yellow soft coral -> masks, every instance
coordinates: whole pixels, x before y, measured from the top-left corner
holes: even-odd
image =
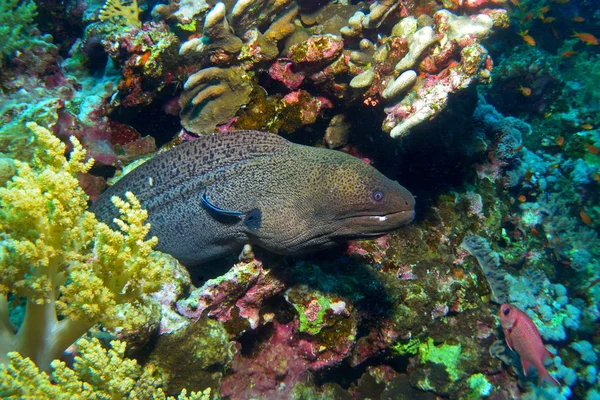
[[[86,172],[91,168],[92,160],[84,162],[85,152],[76,138],[70,138],[73,146],[69,159],[65,158],[65,146],[46,129],[35,124],[27,125],[35,133],[36,151],[31,164],[17,162],[17,173],[0,192],[0,362],[6,362],[6,353],[12,350],[32,359],[42,370],[48,370],[51,360],[58,358],[66,348],[98,322],[109,328],[119,326],[127,329],[137,326],[148,318],[149,308],[145,294],[159,290],[161,283],[170,279],[152,250],[157,238],[145,239],[151,226],[145,223],[147,213],[131,193],[127,193],[127,200],[113,199],[121,214],[121,219],[115,221],[121,231],[113,231],[107,225],[97,221],[94,214],[87,211],[87,197],[78,184],[75,173]],[[9,320],[9,296],[15,301],[26,298],[26,310],[23,322],[16,333]]]
[[[120,0],[107,0],[100,12],[99,20],[103,21],[117,17],[118,18],[123,17],[127,22],[127,23],[141,28],[141,23],[139,19],[140,9],[139,9],[137,0],[133,0],[129,5],[123,5]]]
[[[162,380],[156,377],[152,365],[146,365],[143,369],[135,360],[124,357],[125,343],[112,340],[110,349],[104,349],[98,339],[94,338],[90,340],[80,339],[77,344],[80,355],[76,357],[72,369],[59,359],[52,362],[53,371],[51,376],[39,370],[31,360],[23,357],[17,352],[8,353],[9,363],[6,367],[0,363],[0,396],[4,399],[65,399],[73,400],[106,399],[144,399],[175,400],[175,398],[166,396],[162,389]],[[193,392],[188,396],[184,389],[177,400],[211,400],[211,389],[209,388],[202,392]]]

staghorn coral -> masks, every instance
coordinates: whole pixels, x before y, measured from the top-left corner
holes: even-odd
[[[252,90],[251,78],[253,74],[238,67],[224,68],[211,67],[199,71],[190,76],[185,83],[183,92],[179,101],[181,109],[180,116],[182,125],[186,130],[198,134],[205,134],[213,132],[216,126],[226,123],[235,116],[240,107],[250,102],[250,94]]]
[[[383,124],[384,131],[389,132],[391,137],[396,138],[406,137],[415,127],[439,114],[447,105],[450,94],[455,93],[468,87],[478,75],[479,69],[487,58],[487,50],[479,44],[472,44],[462,49],[460,63],[449,67],[438,76],[418,89],[407,94],[401,102],[386,109],[387,116]]]
[[[97,338],[90,339],[82,338],[76,343],[80,354],[76,356],[72,370],[62,361],[56,360],[52,362],[53,371],[50,376],[43,372],[28,358],[24,358],[17,352],[8,353],[9,362],[7,366],[0,364],[0,393],[4,399],[35,398],[55,398],[79,400],[90,399],[131,399],[146,398],[175,400],[175,397],[167,397],[161,388],[162,380],[157,376],[151,364],[141,367],[135,360],[124,357],[125,343],[113,340],[109,349],[105,350]],[[189,397],[185,388],[177,398],[179,400],[211,400],[211,392],[210,388],[202,392],[191,392]]]
[[[492,18],[484,14],[468,17],[458,17],[446,10],[441,10],[434,15],[435,29],[425,26],[408,36],[408,53],[394,66],[398,74],[414,67],[428,48],[434,47],[418,66],[418,71],[423,71],[424,78],[414,85],[414,89],[397,104],[386,109],[387,116],[382,128],[395,138],[406,136],[412,129],[435,116],[446,107],[449,95],[467,87],[477,78],[482,70],[486,72],[487,50],[479,43],[489,35],[494,24]],[[460,52],[460,61],[452,60],[458,49]]]
[[[414,0],[381,0],[373,3],[370,7],[370,11],[361,22],[364,29],[365,28],[370,29],[379,27],[383,22],[387,16],[397,8],[399,8],[399,14],[406,17],[414,8]]]
[[[180,47],[180,54],[202,65],[238,65],[246,71],[254,73],[260,83],[264,72],[290,90],[317,91],[337,100],[332,106],[351,106],[360,96],[364,105],[373,107],[385,100],[387,117],[381,128],[395,138],[403,137],[416,127],[439,114],[448,104],[449,95],[464,90],[477,80],[488,81],[492,64],[481,42],[489,36],[493,27],[506,28],[506,10],[464,10],[474,15],[455,15],[443,9],[429,17],[431,4],[421,4],[417,14],[423,14],[418,18],[409,15],[415,6],[411,1],[374,2],[368,15],[359,9],[351,15],[347,26],[332,30],[302,13],[300,21],[292,22],[296,14],[296,7],[288,0],[243,0],[234,4],[230,12],[224,4],[219,3],[206,15],[202,37],[193,36]],[[258,106],[262,122],[253,124],[253,129],[274,130],[274,121],[286,118],[280,108],[269,106],[268,110]],[[384,32],[392,24],[384,23],[399,11],[404,18],[394,26],[390,37]],[[265,85],[268,89],[265,102],[271,105],[280,101],[272,86]],[[282,48],[288,49],[287,56],[278,53],[282,40],[292,34]],[[232,120],[231,128],[249,128],[248,122],[241,125]],[[336,9],[325,6],[322,13],[336,13]],[[256,85],[252,97],[260,96],[261,88]],[[378,42],[372,41],[376,31],[379,38]],[[242,110],[238,116],[245,120]]]
[[[0,192],[0,341],[0,352],[4,358],[8,351],[16,351],[35,362],[43,370],[48,370],[51,360],[61,356],[64,350],[99,321],[107,328],[133,329],[150,322],[154,310],[153,303],[145,294],[157,291],[163,282],[168,282],[171,277],[161,269],[160,255],[151,253],[157,238],[145,239],[150,227],[146,222],[147,215],[133,195],[127,194],[127,201],[116,198],[112,199],[121,212],[121,218],[114,221],[119,230],[113,231],[105,224],[98,222],[93,214],[87,211],[87,197],[79,186],[75,174],[88,172],[94,160],[84,163],[85,152],[75,138],[71,139],[73,149],[67,162],[64,155],[66,146],[44,128],[32,123],[27,126],[35,133],[36,149],[31,163],[17,162],[18,173]],[[11,303],[23,298],[27,301],[23,323],[15,331],[9,319]]]
[[[502,22],[507,11],[499,9],[491,13],[484,13],[468,16],[455,15],[446,10],[441,10],[430,17],[417,19],[411,16],[402,19],[392,28],[391,37],[383,39],[373,51],[352,51],[350,57],[350,74],[355,76],[350,83],[351,87],[361,92],[364,104],[374,106],[383,100],[389,103],[385,110],[387,116],[382,126],[383,130],[395,138],[405,137],[411,130],[440,113],[447,105],[449,95],[465,89],[477,79],[488,80],[492,62],[481,42],[489,36],[493,27],[507,27]],[[380,19],[374,26],[372,18],[357,11],[341,32],[343,36],[353,40],[360,39],[363,29],[379,27]],[[371,6],[371,14],[380,9],[382,19],[390,11],[399,6],[410,10],[410,6],[400,2],[376,3]],[[405,97],[395,100],[403,92]]]

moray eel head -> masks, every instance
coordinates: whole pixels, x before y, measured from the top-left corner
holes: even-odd
[[[365,238],[381,236],[413,221],[415,214],[415,201],[413,195],[398,183],[387,178],[373,167],[356,158],[343,153],[326,150],[324,154],[315,153],[315,159],[310,168],[302,174],[295,174],[295,181],[292,189],[296,195],[273,200],[272,209],[266,208],[263,214],[263,227],[253,233],[255,243],[277,253],[292,254],[326,248],[348,239]],[[267,234],[263,236],[266,232],[278,232],[276,239]]]
[[[337,173],[335,181],[331,183],[331,212],[334,217],[330,224],[336,228],[334,235],[339,238],[358,238],[377,237],[394,230],[413,221],[415,216],[415,200],[411,193],[397,182],[389,179],[372,167],[360,161],[363,164],[353,165],[343,165]]]

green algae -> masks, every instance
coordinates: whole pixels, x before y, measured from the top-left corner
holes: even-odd
[[[420,343],[418,351],[421,361],[424,363],[428,361],[437,364],[442,364],[445,368],[451,380],[455,381],[459,379],[462,373],[458,366],[462,352],[462,344],[453,345],[445,343],[439,346],[435,346],[433,339],[431,337],[424,343]]]
[[[181,29],[185,31],[189,31],[194,32],[197,30],[197,25],[196,27],[197,20],[195,19],[194,18],[191,22],[186,24],[178,23],[176,26]]]
[[[407,340],[402,340],[395,344],[396,345],[391,346],[391,350],[396,354],[402,356],[411,355],[415,355],[418,353],[421,343],[420,339],[412,338]]]
[[[467,383],[471,390],[466,397],[469,399],[479,399],[483,397],[489,396],[493,388],[493,387],[484,375],[480,373],[472,375],[468,378]]]

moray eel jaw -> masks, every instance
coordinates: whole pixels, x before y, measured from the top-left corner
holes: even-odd
[[[336,231],[336,236],[343,238],[365,238],[381,236],[407,224],[411,223],[415,217],[415,213],[414,209],[409,209],[382,215],[359,215],[346,218],[340,221],[341,226]]]

